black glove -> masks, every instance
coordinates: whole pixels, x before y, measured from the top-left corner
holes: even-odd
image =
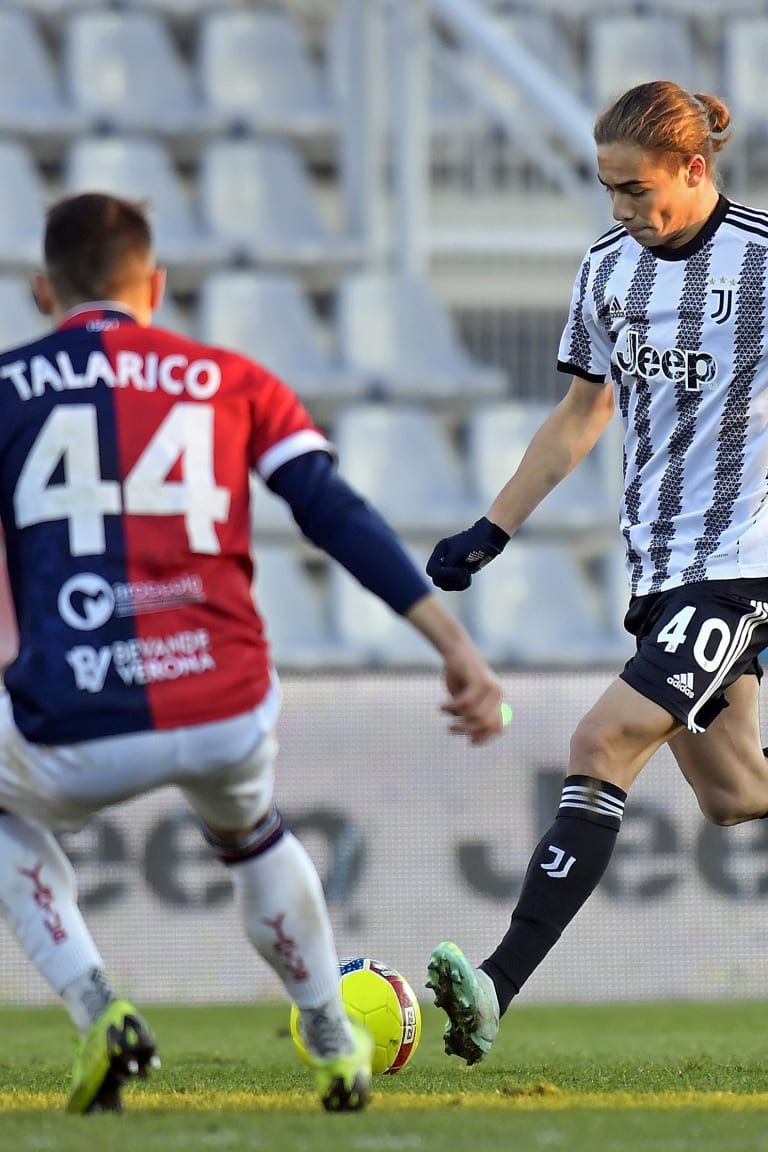
[[[502,529],[483,516],[468,529],[457,534],[440,540],[434,548],[427,564],[426,571],[435,585],[444,590],[453,591],[465,590],[471,584],[472,576],[502,552],[511,537]]]

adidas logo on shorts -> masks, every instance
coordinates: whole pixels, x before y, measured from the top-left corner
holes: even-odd
[[[689,698],[693,698],[694,694],[693,688],[694,682],[694,673],[680,673],[667,678],[667,683],[681,692]]]

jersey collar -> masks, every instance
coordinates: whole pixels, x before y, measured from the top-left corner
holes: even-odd
[[[106,321],[111,321],[110,327],[119,323],[136,324],[137,320],[130,310],[123,305],[112,301],[96,301],[82,304],[68,311],[57,326],[57,330],[78,327],[87,327],[91,325],[101,326]]]
[[[718,201],[710,216],[700,230],[692,239],[682,246],[674,248],[660,246],[652,249],[654,255],[665,261],[678,261],[688,259],[701,249],[712,237],[722,222],[730,206],[730,202],[720,193]]]

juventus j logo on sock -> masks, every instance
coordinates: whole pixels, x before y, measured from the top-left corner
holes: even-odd
[[[557,879],[566,877],[575,861],[575,856],[568,856],[567,860],[563,863],[565,856],[564,850],[554,845],[548,845],[548,849],[553,855],[553,859],[540,865],[550,878]]]

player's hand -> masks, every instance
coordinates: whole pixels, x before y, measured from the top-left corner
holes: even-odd
[[[466,530],[439,541],[433,550],[425,570],[436,586],[447,591],[463,591],[470,586],[473,575],[502,552],[510,537],[504,530],[483,516]]]
[[[453,717],[449,729],[451,733],[468,737],[472,744],[484,744],[501,733],[504,723],[501,686],[495,675],[471,645],[467,644],[463,649],[454,653],[446,660],[445,681],[451,699],[442,705],[442,711]]]

